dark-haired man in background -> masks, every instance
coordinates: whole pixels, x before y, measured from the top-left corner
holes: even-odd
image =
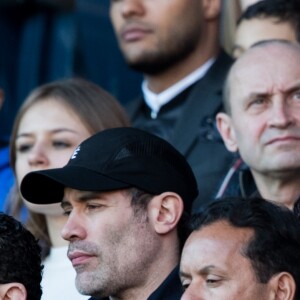
[[[254,300],[300,300],[300,239],[299,222],[293,214],[286,208],[260,198],[228,198],[212,204],[203,213],[194,216],[191,223],[193,231],[185,244],[182,255],[180,267],[180,273],[182,284],[185,290],[181,300]]]
[[[285,40],[296,43],[300,42],[300,0],[262,0],[250,6],[242,13],[237,23],[234,47],[233,48],[233,57],[237,58],[246,50],[257,42],[272,39]]]
[[[41,250],[36,239],[34,237],[29,231],[25,229],[21,223],[10,216],[0,212],[0,300],[40,300],[42,293],[41,285],[40,285],[42,277]]]
[[[199,189],[199,196],[194,205],[194,210],[200,209],[202,205],[214,196],[217,187],[226,170],[231,162],[232,156],[226,149],[216,129],[215,122],[215,116],[222,108],[222,88],[226,73],[232,62],[231,58],[220,49],[219,35],[221,0],[175,0],[171,1],[151,0],[111,0],[110,9],[110,16],[122,52],[128,65],[139,72],[144,73],[144,81],[142,85],[143,96],[129,104],[127,108],[134,126],[143,129],[166,139],[184,155],[190,164],[196,176]]]

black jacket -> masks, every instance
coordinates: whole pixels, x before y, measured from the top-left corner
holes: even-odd
[[[222,183],[217,194],[216,201],[223,198],[228,197],[242,197],[246,199],[254,197],[261,197],[260,193],[258,190],[251,172],[250,169],[244,161],[240,158],[237,159],[229,170]],[[293,210],[298,219],[300,220],[300,196],[294,206]]]
[[[172,130],[168,140],[172,144],[185,156],[193,169],[198,183],[199,191],[199,196],[194,205],[194,211],[200,209],[202,205],[212,200],[216,194],[218,186],[232,163],[233,156],[225,147],[216,127],[215,117],[218,112],[222,111],[222,93],[224,80],[233,61],[226,53],[222,51],[204,77],[197,82],[190,88],[188,92],[183,92],[184,101],[176,99],[174,103],[170,102],[163,107],[155,120],[151,118],[150,110],[142,97],[128,104],[127,109],[134,126],[155,133],[150,122],[158,124],[162,132],[165,130]]]

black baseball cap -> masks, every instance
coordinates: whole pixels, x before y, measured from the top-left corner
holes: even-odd
[[[156,136],[139,129],[126,127],[104,130],[92,136],[81,143],[74,152],[67,164],[61,168],[30,172],[24,178],[21,183],[21,194],[28,201],[37,204],[46,204],[62,202],[65,187],[85,191],[110,191],[133,187],[140,189],[148,193],[156,195],[169,191],[177,193],[182,197],[186,213],[191,211],[192,203],[198,194],[196,179],[190,166],[184,157],[171,144]]]

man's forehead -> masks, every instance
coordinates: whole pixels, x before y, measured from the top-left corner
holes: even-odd
[[[196,259],[197,262],[191,264],[197,269],[205,267],[210,265],[224,270],[229,266],[227,262],[232,262],[231,267],[235,264],[235,260],[231,259],[239,257],[243,260],[248,258],[244,257],[243,252],[246,246],[252,238],[254,234],[253,230],[249,228],[240,228],[232,226],[226,221],[218,221],[211,224],[206,225],[195,231],[190,235],[184,247],[181,263],[183,272],[186,272],[191,266],[190,262]]]
[[[249,241],[249,240],[253,235],[253,230],[250,228],[242,228],[233,226],[229,222],[221,220],[204,226],[197,230],[193,232],[188,239],[187,244],[191,244],[196,241],[202,240],[203,239],[207,240],[224,242],[230,244],[240,245],[242,246]]]
[[[288,45],[275,43],[263,46],[258,46],[252,49],[250,49],[235,62],[229,74],[229,82],[231,90],[239,93],[246,89],[258,89],[256,90],[251,90],[251,92],[263,93],[269,89],[268,80],[275,83],[287,85],[292,84],[300,78],[300,70],[298,66],[300,63],[300,48]]]
[[[238,59],[237,59],[232,68],[232,71],[238,71],[244,68],[250,67],[252,63],[256,62],[256,66],[258,63],[262,64],[275,63],[277,62],[277,58],[281,58],[281,60],[298,59],[300,60],[300,46],[296,44],[288,42],[281,41],[266,41],[250,48]]]

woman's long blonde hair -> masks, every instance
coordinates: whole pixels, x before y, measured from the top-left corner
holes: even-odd
[[[47,100],[57,101],[70,108],[76,113],[84,125],[92,135],[107,128],[130,126],[129,120],[125,112],[119,103],[114,97],[94,83],[78,78],[72,78],[52,82],[38,87],[31,92],[25,100],[19,110],[15,119],[10,141],[10,160],[12,168],[15,173],[16,155],[16,139],[21,120],[26,112],[37,103]],[[44,256],[48,254],[51,243],[46,223],[45,215],[32,212],[29,211],[25,223],[30,231],[39,239],[43,247]],[[24,205],[23,201],[21,197],[16,183],[9,196],[8,210],[11,215],[20,220]]]

